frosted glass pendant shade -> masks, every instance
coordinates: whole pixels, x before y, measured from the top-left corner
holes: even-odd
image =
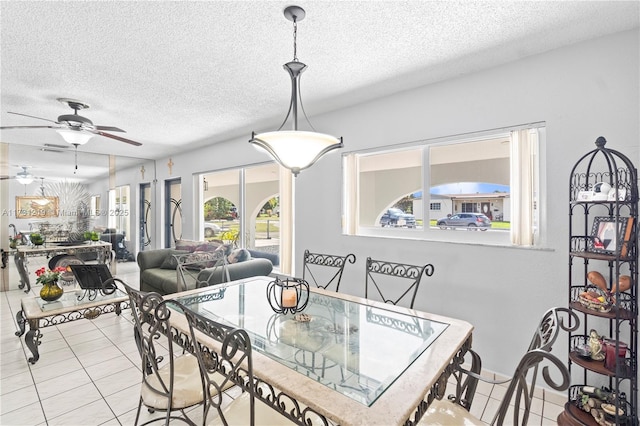
[[[295,176],[301,171],[311,166],[321,157],[328,152],[335,149],[342,148],[342,139],[330,135],[314,132],[289,130],[291,131],[275,131],[258,134],[253,136],[250,142],[264,149],[270,154],[284,167],[291,170]]]

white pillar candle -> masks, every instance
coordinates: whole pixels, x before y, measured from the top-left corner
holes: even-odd
[[[294,289],[283,289],[282,292],[282,307],[285,308],[291,308],[296,307],[297,303],[297,291]]]

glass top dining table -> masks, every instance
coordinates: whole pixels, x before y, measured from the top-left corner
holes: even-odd
[[[267,300],[267,284],[275,278],[267,277],[255,277],[212,287],[177,294],[170,296],[194,311],[217,322],[244,329],[249,333],[254,351],[263,356],[259,359],[254,352],[254,368],[256,376],[324,415],[328,419],[340,424],[403,424],[409,417],[470,336],[472,327],[464,321],[430,314],[321,289],[311,289],[307,305],[301,314],[276,314]],[[387,404],[393,409],[383,410],[384,417],[373,423],[366,421],[368,416]],[[413,382],[420,383],[416,388],[405,388]],[[416,374],[424,374],[426,369],[430,373],[416,380]],[[350,417],[352,412],[361,412],[357,417]],[[285,372],[287,379],[280,377]]]

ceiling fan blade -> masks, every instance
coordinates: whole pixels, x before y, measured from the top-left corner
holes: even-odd
[[[9,111],[8,113],[11,114],[23,116],[37,119],[51,122],[56,124],[60,124],[58,122],[44,118],[34,116],[20,113],[12,112]]]
[[[28,128],[59,128],[59,126],[2,126],[0,129],[9,129]]]
[[[5,180],[10,179],[13,177],[5,175],[0,175],[0,180]]]
[[[105,137],[110,138],[136,146],[140,146],[143,144],[139,142],[138,142],[118,136],[107,133],[102,132],[97,130],[91,133],[93,133],[98,134]]]
[[[97,126],[96,124],[95,129],[98,130],[116,132],[122,132],[126,133],[126,131],[116,127],[108,126]]]

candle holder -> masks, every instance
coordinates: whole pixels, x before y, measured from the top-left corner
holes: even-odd
[[[304,280],[296,278],[287,278],[283,281],[276,277],[275,281],[271,281],[267,286],[267,298],[271,307],[275,313],[284,314],[290,313],[294,314],[303,310],[307,305],[309,297],[309,284]]]

